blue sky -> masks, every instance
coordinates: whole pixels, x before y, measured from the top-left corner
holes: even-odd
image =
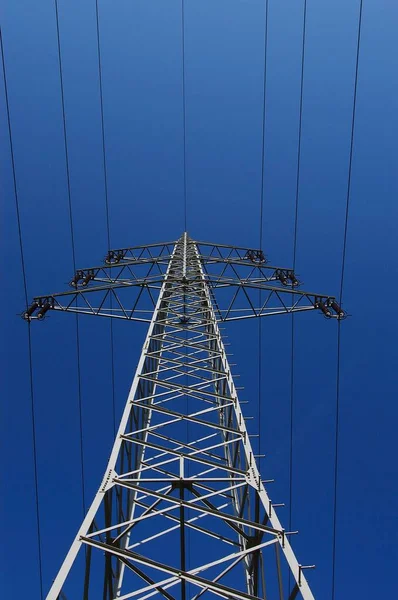
[[[336,575],[336,599],[383,597],[395,591],[397,466],[396,459],[397,320],[395,316],[397,236],[398,56],[398,7],[393,0],[364,0],[343,305],[352,316],[342,324]],[[176,239],[183,232],[183,151],[181,53],[181,3],[174,0],[99,1],[111,243],[115,247]],[[259,0],[185,0],[186,88],[186,149],[188,232],[197,239],[257,247],[259,238],[264,50],[264,2]],[[2,1],[1,17],[21,225],[29,296],[65,289],[73,271],[63,134],[54,1]],[[306,36],[296,270],[306,290],[338,294],[341,272],[359,1],[308,0]],[[2,346],[3,382],[1,431],[3,466],[2,518],[4,579],[1,584],[4,597],[39,597],[27,340],[27,325],[16,315],[25,307],[9,143],[5,134],[1,137],[2,305]],[[300,563],[318,565],[309,577],[316,598],[331,598],[337,324],[312,313],[296,317],[294,387],[292,528],[301,531],[293,543]],[[47,591],[82,518],[75,324],[72,315],[56,315],[32,326],[35,408],[44,587]],[[60,1],[59,12],[74,231],[77,266],[85,267],[100,263],[107,249],[106,221],[94,2]],[[265,141],[264,250],[274,265],[292,265],[297,157],[303,3],[296,0],[269,0]],[[262,330],[261,451],[266,454],[261,470],[265,478],[274,478],[272,500],[289,503],[290,387],[290,317],[264,320]],[[97,488],[112,441],[109,323],[101,319],[81,319],[81,380],[87,503]],[[258,324],[230,324],[227,331],[249,415],[258,412]],[[145,334],[145,325],[115,323],[116,405],[120,415]],[[0,128],[7,133],[3,72],[0,85]],[[280,518],[287,526],[289,509],[280,510]]]

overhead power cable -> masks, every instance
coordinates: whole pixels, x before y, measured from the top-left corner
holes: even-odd
[[[269,2],[266,0],[265,5],[264,50],[263,83],[263,94],[262,117],[262,136],[261,167],[261,185],[260,208],[260,231],[259,235],[260,243],[260,249],[262,249],[263,235],[263,219],[264,197],[264,189],[265,185],[264,181],[265,169],[265,139],[266,117],[266,98],[267,76],[267,60],[268,38],[268,8]]]
[[[298,137],[297,160],[296,181],[295,204],[294,236],[293,257],[293,269],[294,271],[296,266],[297,246],[298,215],[299,201],[299,193],[301,168],[301,152],[302,130],[303,99],[304,81],[305,55],[306,28],[307,6],[307,0],[304,0],[303,13],[302,45],[301,52],[301,66],[300,89],[299,114]]]
[[[108,182],[107,157],[105,132],[104,115],[103,89],[102,68],[102,61],[100,37],[100,24],[98,0],[96,0],[95,8],[96,12],[96,26],[97,46],[98,66],[99,88],[101,127],[102,151],[102,157],[104,177],[104,189],[105,199],[106,217],[107,239],[108,251],[111,250],[110,215],[109,203]],[[114,341],[113,320],[110,318],[110,336],[111,366],[112,409],[113,421],[113,432],[115,438],[116,436],[116,415],[115,392],[115,379],[114,356]],[[112,310],[112,296],[110,296],[110,307]]]
[[[265,5],[264,38],[264,60],[263,83],[262,125],[262,138],[261,161],[261,182],[260,205],[259,243],[259,249],[263,250],[263,220],[265,176],[265,139],[266,117],[266,97],[267,75],[268,25],[268,0],[266,0]],[[262,421],[261,399],[262,379],[262,320],[260,317],[258,320],[258,383],[258,432],[259,436],[258,443],[259,456],[258,461],[259,469],[261,472],[261,461],[262,439],[261,435],[262,431],[261,425]],[[260,289],[259,294],[259,301],[261,307],[262,294]]]
[[[186,104],[185,81],[185,4],[184,0],[181,0],[181,31],[182,53],[182,99],[183,133],[183,201],[184,223],[184,231],[187,232],[187,192],[186,169]],[[191,556],[190,543],[188,543],[188,569],[191,562]],[[189,422],[187,419],[186,424],[186,430],[187,442],[189,439]],[[191,584],[187,581],[188,589],[188,595],[190,595]],[[186,399],[186,414],[188,414],[188,396]],[[188,527],[187,534],[187,540],[190,541],[190,531]],[[187,339],[187,332],[185,332],[185,342]],[[187,375],[185,375],[185,382],[187,382]],[[187,353],[187,347],[185,347],[185,353]]]
[[[301,150],[302,128],[304,80],[305,60],[306,26],[307,16],[307,0],[304,0],[303,7],[303,21],[301,47],[301,62],[300,85],[299,108],[298,133],[296,173],[295,205],[294,222],[293,257],[293,271],[295,272],[296,268],[297,246],[298,218],[301,165]],[[294,350],[295,342],[295,315],[291,314],[291,346],[290,369],[290,432],[289,447],[289,529],[292,530],[293,500],[293,479],[294,457],[293,439],[294,427],[294,389],[295,367],[295,354]],[[289,571],[288,578],[288,586],[290,590],[291,575]]]
[[[100,34],[99,11],[98,4],[98,0],[96,0],[95,6],[96,14],[96,26],[97,46],[98,66],[99,88],[100,109],[101,129],[102,151],[102,155],[104,178],[104,184],[105,204],[106,212],[107,234],[107,238],[108,252],[111,248],[110,224],[109,209],[108,190],[107,169],[107,157],[105,139],[104,114],[103,101],[102,63],[101,53]]]
[[[303,21],[301,51],[301,65],[300,88],[299,111],[296,174],[295,205],[294,228],[293,255],[293,272],[296,267],[297,245],[298,219],[299,199],[301,164],[302,119],[303,110],[304,75],[305,65],[306,19],[307,21],[307,0],[304,0],[303,9]],[[291,356],[290,399],[290,430],[289,453],[289,528],[292,529],[292,513],[293,491],[293,469],[294,465],[293,458],[293,442],[294,420],[294,376],[295,360],[294,345],[295,341],[294,314],[291,314]]]
[[[345,218],[343,242],[342,265],[341,271],[340,294],[339,300],[342,307],[344,285],[345,266],[348,226],[350,202],[351,198],[352,182],[352,174],[353,152],[355,136],[356,109],[360,50],[362,21],[363,5],[363,0],[360,0],[359,7],[356,53],[354,84],[353,99],[351,121],[350,142],[348,172],[347,181]],[[341,321],[339,321],[338,326],[337,346],[336,401],[335,424],[335,437],[334,478],[333,519],[332,565],[332,600],[335,599],[336,547],[338,492],[339,440],[340,410],[340,383],[341,361]]]
[[[59,21],[58,0],[55,0],[56,31],[57,35],[57,43],[60,83],[61,99],[65,160],[67,186],[68,203],[69,213],[70,231],[72,247],[72,252],[73,272],[76,273],[76,258],[73,219],[72,203],[71,198],[70,171],[69,153],[68,148],[67,131],[64,90],[63,73]],[[77,369],[78,401],[79,423],[80,454],[81,472],[82,502],[83,516],[86,512],[85,491],[84,449],[83,430],[82,398],[81,389],[81,376],[80,343],[79,320],[78,314],[75,315],[76,331],[76,347]]]
[[[27,339],[28,349],[30,400],[32,434],[33,456],[34,484],[35,509],[38,552],[38,564],[39,576],[40,598],[43,598],[42,552],[39,495],[36,430],[35,411],[35,403],[33,379],[32,346],[30,323],[28,321],[28,334]],[[15,163],[13,140],[10,113],[8,88],[7,81],[2,29],[0,25],[0,44],[1,50],[6,109],[12,171],[14,195],[16,210],[20,253],[23,281],[24,292],[26,308],[28,308],[28,299],[26,269],[25,264],[22,233],[19,202]]]
[[[181,13],[182,57],[182,95],[183,104],[182,108],[183,116],[183,190],[184,212],[184,231],[187,231],[187,191],[186,168],[186,104],[185,81],[185,4],[184,0],[181,0]]]

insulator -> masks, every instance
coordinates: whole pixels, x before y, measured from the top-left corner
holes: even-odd
[[[292,284],[292,286],[298,286],[300,282],[299,281],[294,274],[295,273],[289,273],[288,277],[290,280]]]
[[[42,319],[46,313],[47,311],[51,309],[51,304],[47,302],[38,310],[37,317],[38,319]]]
[[[278,278],[281,282],[283,285],[287,285],[287,278],[285,273],[281,272],[279,272],[277,276],[278,276]]]
[[[82,284],[83,286],[87,286],[88,284],[94,277],[92,274],[87,274],[83,279]]]
[[[323,312],[326,317],[330,317],[331,315],[331,313],[329,309],[323,302],[319,302],[318,306],[321,311]]]
[[[33,314],[38,307],[39,306],[37,302],[33,302],[24,313],[24,318],[27,319]]]
[[[258,250],[256,254],[256,259],[257,257],[258,262],[266,262],[266,259],[263,251],[262,250]]]
[[[330,303],[330,305],[337,314],[339,317],[343,317],[345,313],[344,312],[335,300]]]
[[[77,287],[79,281],[82,279],[81,274],[82,273],[77,272],[70,282],[70,285],[73,287]]]
[[[118,251],[110,250],[105,257],[105,262],[108,264],[116,263],[120,261],[120,260],[124,258],[124,254],[123,251]]]

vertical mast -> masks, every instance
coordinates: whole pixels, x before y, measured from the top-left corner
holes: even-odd
[[[83,546],[91,549],[85,575],[86,589],[95,591],[100,579],[105,598],[146,598],[156,595],[184,600],[189,596],[195,599],[204,594],[246,599],[266,596],[263,563],[270,552],[284,555],[303,598],[313,598],[262,482],[255,460],[196,244],[184,233],[175,245],[153,315],[105,474],[95,498],[48,595],[48,600],[56,600],[64,586],[67,594],[67,581],[76,557]],[[90,557],[95,553],[104,557],[102,567]],[[274,578],[282,580],[281,572],[278,568]]]
[[[37,297],[24,314],[24,319],[43,318],[49,309],[149,322],[148,331],[103,479],[47,597],[56,600],[61,596],[91,598],[115,599],[163,597],[169,600],[197,600],[202,596],[241,600],[264,598],[294,599],[299,595],[306,600],[314,598],[295,556],[259,473],[219,327],[217,322],[317,309],[327,317],[343,318],[345,314],[333,297],[295,290],[299,283],[292,270],[268,266],[262,250],[194,242],[185,232],[177,242],[108,251],[105,267],[78,270],[70,283],[75,291]],[[213,291],[220,288],[223,295],[232,289],[232,297],[224,308],[219,302],[213,307]],[[267,300],[258,308],[249,295],[259,289],[267,290]],[[146,291],[154,307],[149,320],[145,318],[149,308],[139,308],[142,296]],[[283,592],[285,572],[290,572],[293,588]],[[136,301],[122,301],[122,294],[136,289]],[[115,298],[116,309],[107,308],[106,301],[109,295]],[[84,567],[77,557],[83,552],[86,556]],[[158,290],[157,302],[153,300],[153,290]],[[238,303],[248,300],[246,307]],[[291,298],[291,307],[284,297]]]

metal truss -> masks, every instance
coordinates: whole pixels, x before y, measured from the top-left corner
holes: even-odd
[[[333,297],[296,291],[298,281],[291,270],[267,266],[263,251],[195,242],[185,234],[176,242],[111,251],[106,258],[106,266],[79,270],[71,282],[75,288],[72,292],[36,297],[24,316],[28,319],[43,317],[49,309],[146,321],[138,306],[145,291],[153,305],[148,331],[103,480],[48,595],[47,600],[72,597],[116,599],[163,597],[169,600],[181,600],[218,597],[237,600],[314,598],[307,581],[289,543],[289,534],[282,526],[259,473],[219,327],[217,321],[317,309],[341,319],[344,314]],[[232,289],[232,300],[222,309],[214,301],[215,290],[223,295]],[[260,306],[251,304],[250,290],[264,290],[265,301]],[[135,304],[121,304],[120,292],[136,290]],[[285,589],[287,571],[291,573],[292,588]],[[118,308],[105,307],[110,296]],[[249,307],[239,308],[241,300],[247,300]],[[94,309],[91,297],[100,298]],[[85,555],[84,567],[76,558]],[[270,299],[280,301],[276,309]]]
[[[201,266],[204,284],[208,287],[214,305],[217,322],[221,322],[312,310],[319,310],[327,317],[341,319],[345,317],[334,296],[298,290],[300,283],[292,269],[268,265],[263,250],[193,241],[189,239],[188,243],[196,248],[197,258]],[[104,265],[80,269],[74,275],[70,283],[72,290],[35,297],[32,303],[22,316],[26,319],[43,318],[49,310],[55,310],[138,321],[150,323],[158,294],[164,282],[167,270],[177,242],[170,242],[112,250],[107,253]]]

